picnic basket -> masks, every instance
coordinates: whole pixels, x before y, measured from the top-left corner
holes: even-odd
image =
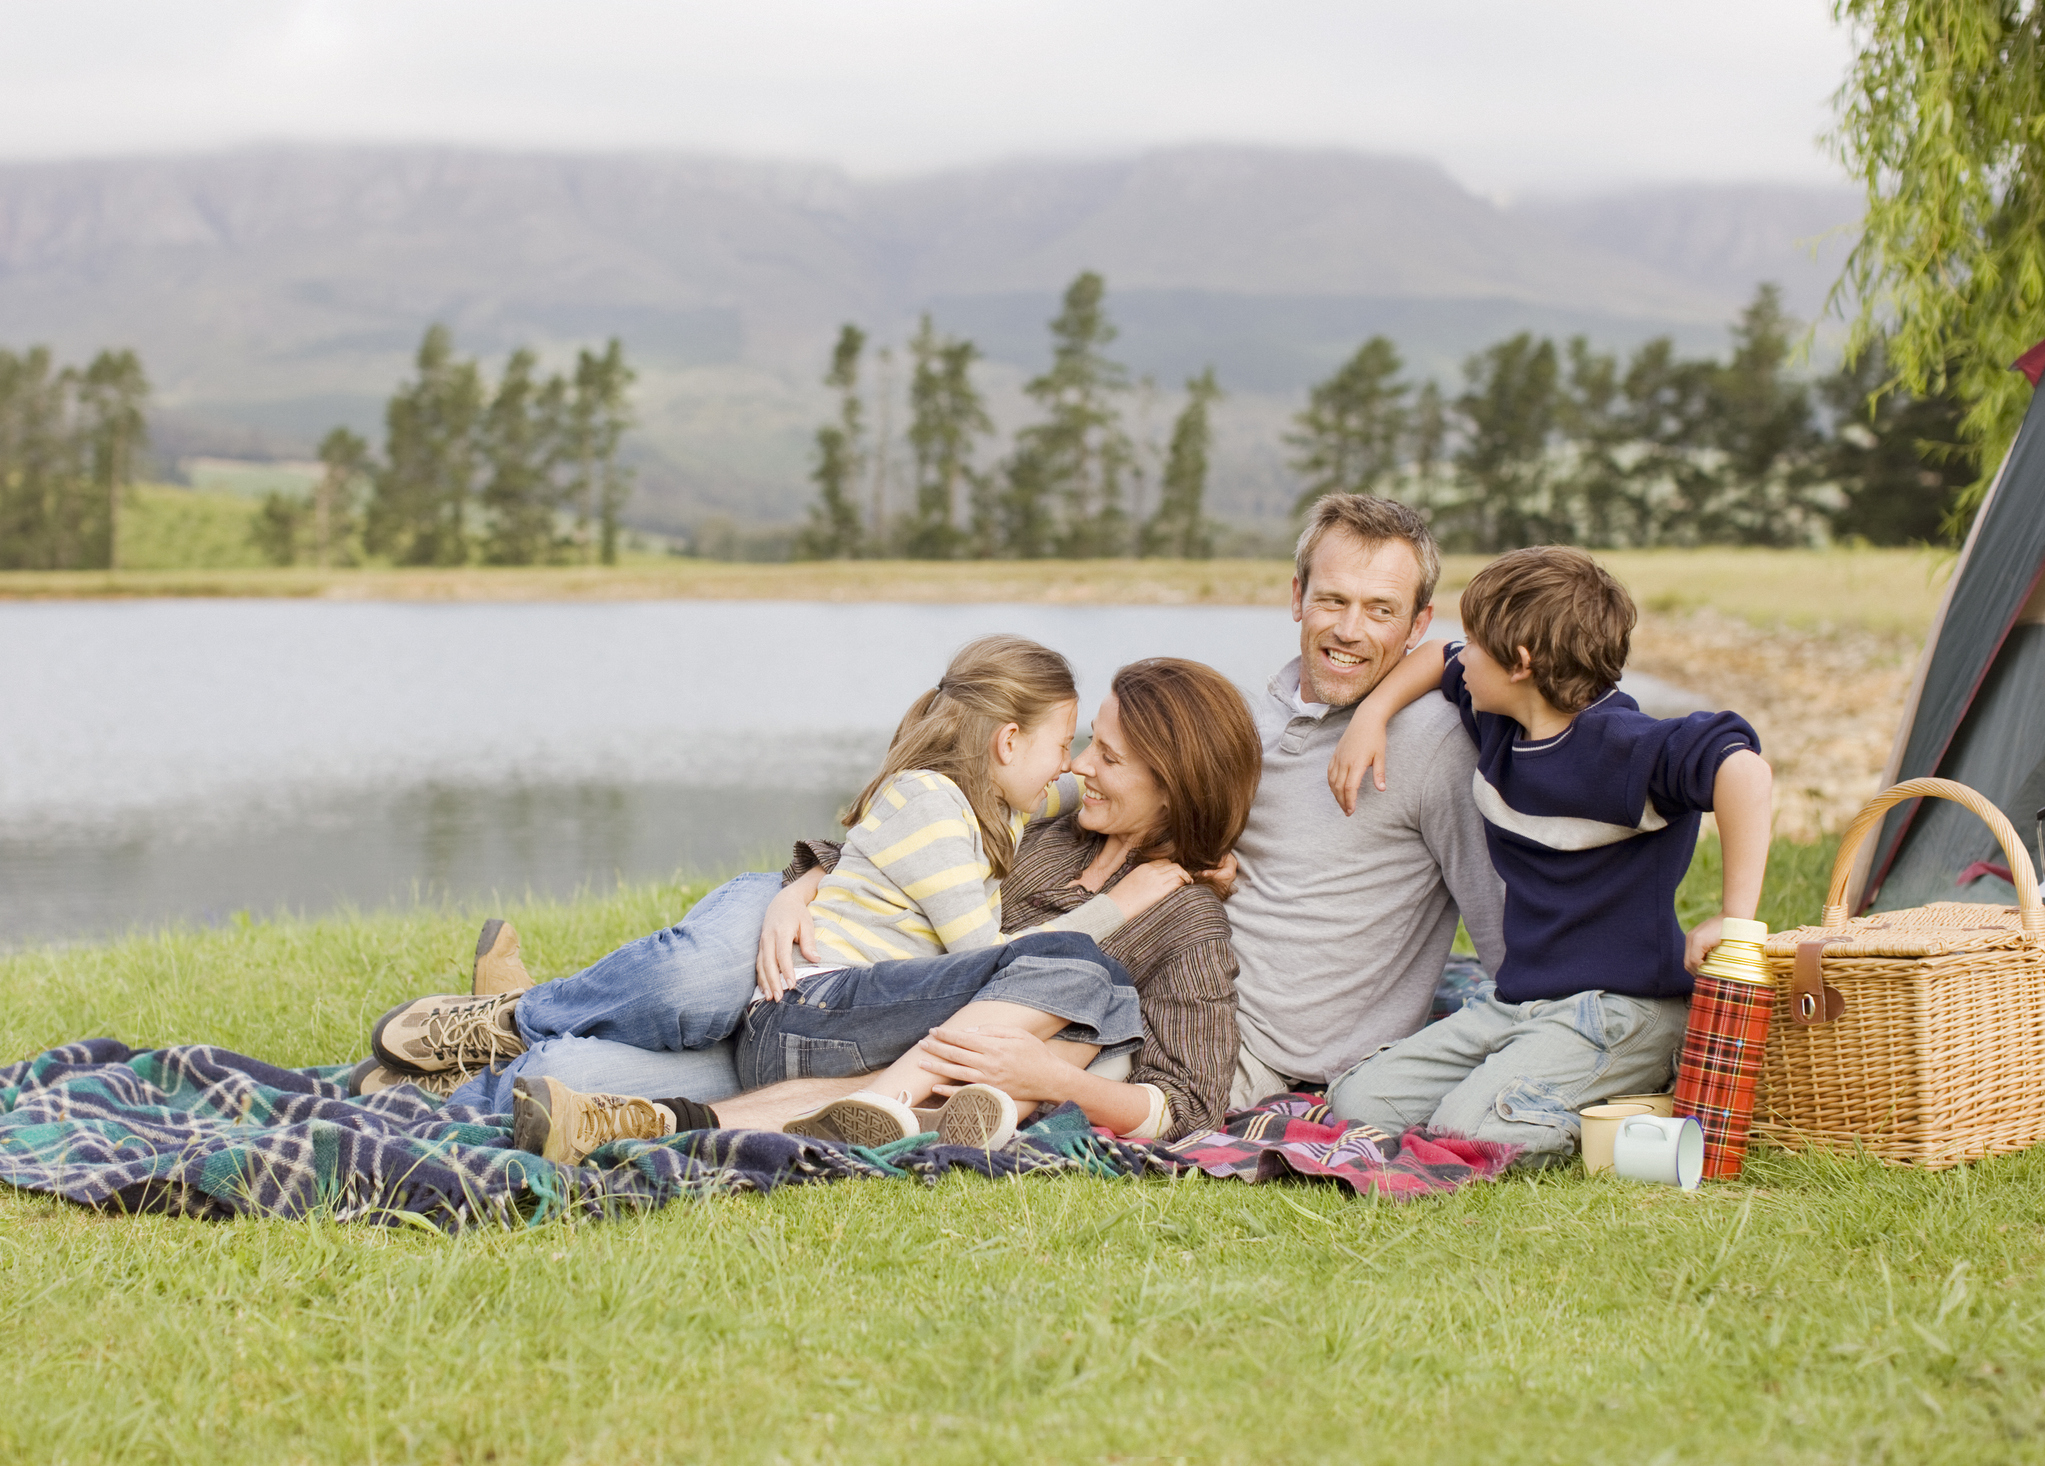
[[[1863,807],[1841,839],[1821,923],[1771,935],[1763,950],[1778,993],[1756,1094],[1753,1136],[1786,1149],[1860,1149],[1889,1161],[1940,1169],[1983,1157],[2021,1151],[2045,1139],[2045,913],[2031,859],[2008,819],[1984,797],[1956,781],[1922,777],[1895,785]],[[2005,853],[2018,895],[2017,908],[1947,901],[1848,919],[1844,902],[1855,855],[1892,805],[1923,796],[1956,801],[1987,822]]]

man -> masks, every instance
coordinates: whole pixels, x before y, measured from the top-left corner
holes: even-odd
[[[1461,915],[1487,971],[1495,973],[1502,955],[1503,887],[1491,865],[1471,788],[1476,758],[1453,707],[1441,698],[1425,698],[1400,711],[1388,728],[1387,762],[1399,774],[1382,793],[1366,783],[1353,816],[1344,816],[1327,785],[1328,764],[1357,704],[1428,631],[1440,552],[1424,521],[1407,506],[1375,496],[1336,494],[1318,500],[1297,546],[1292,592],[1293,619],[1300,625],[1300,657],[1279,672],[1252,705],[1263,737],[1263,777],[1238,847],[1239,887],[1227,906],[1239,968],[1237,987],[1241,1048],[1230,1102],[1237,1107],[1301,1083],[1325,1084],[1370,1053],[1423,1027]]]

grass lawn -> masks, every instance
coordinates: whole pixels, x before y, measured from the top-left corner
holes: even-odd
[[[328,1224],[107,1218],[20,1193],[0,1193],[0,1289],[7,1341],[0,1459],[78,1462],[985,1461],[1975,1462],[2045,1457],[2045,1156],[2025,1155],[1934,1176],[1767,1152],[1742,1180],[1687,1194],[1559,1170],[1404,1206],[1358,1201],[1325,1187],[1082,1180],[846,1184],[692,1203],[612,1223],[451,1237]],[[69,1037],[212,1041],[292,1064],[338,1060],[360,1051],[367,1020],[393,1001],[460,977],[479,911],[429,909],[312,921],[245,922],[1,959],[0,1055],[12,1058]],[[557,974],[674,917],[702,888],[665,885],[513,909],[536,971]],[[1829,850],[1779,845],[1765,915],[1784,926],[1815,914]],[[1707,842],[1683,898],[1693,918],[1716,890],[1715,851]]]
[[[576,567],[336,570],[195,568],[82,572],[0,572],[0,599],[148,595],[247,596],[414,600],[528,600],[684,598],[1103,604],[1286,604],[1291,562],[1254,560],[1169,561],[1142,560],[946,562],[863,561],[762,565],[645,556],[614,567]],[[1707,607],[1765,626],[1844,627],[1886,635],[1922,635],[1933,614],[1950,558],[1933,551],[1860,549],[1788,550],[1707,549],[1599,552],[1650,613],[1675,613]],[[1444,608],[1488,557],[1447,556],[1442,581]]]

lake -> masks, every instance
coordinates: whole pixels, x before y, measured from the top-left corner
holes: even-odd
[[[430,899],[565,895],[618,880],[779,866],[795,836],[830,832],[841,804],[863,783],[901,713],[963,641],[996,630],[1026,635],[1066,652],[1080,676],[1084,719],[1120,664],[1149,654],[1197,657],[1254,691],[1296,651],[1296,629],[1283,609],[688,601],[514,604],[335,603],[259,600],[0,603],[0,947],[89,938],[140,927]],[[1641,678],[1627,687],[1660,714],[1696,705],[1674,689]]]

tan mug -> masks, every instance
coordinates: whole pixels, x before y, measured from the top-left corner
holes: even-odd
[[[1610,1102],[1588,1107],[1578,1113],[1581,1123],[1581,1147],[1586,1171],[1591,1174],[1614,1169],[1614,1142],[1620,1125],[1626,1118],[1652,1114],[1651,1107],[1642,1101]]]
[[[1673,1117],[1673,1092],[1633,1094],[1608,1097],[1603,1103],[1607,1105],[1640,1104],[1648,1106],[1650,1112],[1659,1116]]]

